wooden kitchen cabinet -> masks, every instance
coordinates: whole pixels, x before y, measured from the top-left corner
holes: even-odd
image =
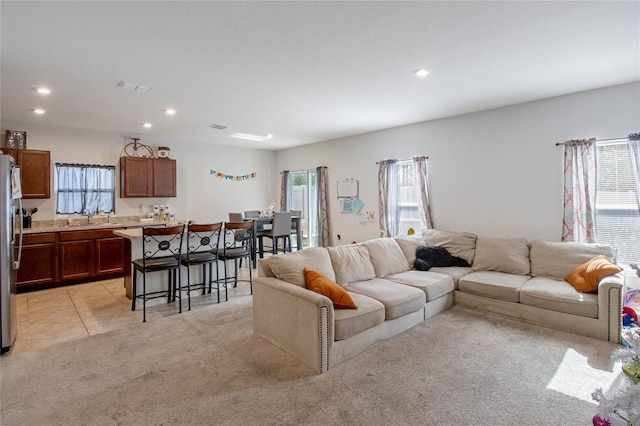
[[[176,161],[169,159],[153,159],[153,192],[155,197],[176,197]]]
[[[132,157],[120,157],[120,197],[125,198],[168,197],[175,197],[177,192],[176,189],[176,161],[171,159],[156,159]]]
[[[12,149],[2,148],[3,152],[10,155],[16,160],[16,164],[20,167],[22,195],[22,198],[29,199],[33,199],[50,198],[50,184],[51,180],[50,151],[19,149]]]
[[[130,262],[130,258],[125,251],[124,238],[114,235],[111,228],[101,230],[76,230],[24,235],[21,264],[17,272],[17,288],[18,292],[43,289],[70,284],[74,284],[124,276],[125,262]]]
[[[18,291],[23,291],[27,289],[41,289],[54,286],[57,280],[56,272],[57,256],[57,238],[56,233],[43,233],[41,234],[31,234],[23,236],[23,243],[20,266],[17,272],[17,287]]]
[[[103,277],[115,275],[122,275],[124,272],[125,247],[124,238],[120,237],[116,237],[112,235],[109,237],[95,239],[95,250],[96,258],[94,274],[98,277]]]
[[[86,230],[82,231],[69,231],[60,233],[59,251],[60,281],[86,281],[96,278],[105,278],[115,276],[121,276],[124,272],[124,239],[113,234],[112,230]]]

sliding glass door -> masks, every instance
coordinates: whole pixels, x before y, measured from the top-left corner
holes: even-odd
[[[289,186],[288,191],[291,196],[289,210],[302,210],[302,220],[301,224],[303,236],[303,247],[314,247],[318,246],[318,236],[316,232],[318,219],[317,186],[316,172],[313,170],[306,170],[302,171],[294,171],[290,172]]]

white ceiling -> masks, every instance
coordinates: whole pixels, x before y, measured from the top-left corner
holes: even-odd
[[[391,127],[640,80],[640,2],[158,2],[0,2],[1,35],[1,119],[115,131],[126,137],[141,137],[145,143],[201,142],[268,149],[278,149],[338,138]],[[274,136],[266,142],[252,142],[228,137],[235,132]],[[147,94],[126,91],[116,86],[120,80],[152,87]],[[431,70],[427,79],[417,79],[412,72],[421,66]],[[54,91],[45,98],[32,89],[42,84]],[[213,130],[207,126],[216,123],[228,126],[226,130]],[[162,112],[170,106],[178,111],[172,118]],[[38,117],[32,112],[35,107],[45,108],[46,114]],[[140,126],[145,120],[154,123],[150,130]]]

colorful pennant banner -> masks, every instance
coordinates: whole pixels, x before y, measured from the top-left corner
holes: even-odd
[[[238,181],[242,181],[254,178],[256,177],[256,172],[252,172],[251,174],[245,175],[229,175],[218,171],[212,170],[210,170],[210,175],[213,175],[220,179]]]

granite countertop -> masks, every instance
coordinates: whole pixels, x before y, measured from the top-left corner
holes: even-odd
[[[87,217],[72,218],[70,227],[66,225],[67,220],[63,219],[32,221],[32,228],[23,228],[23,234],[35,234],[39,233],[72,231],[85,230],[125,228],[130,228],[141,227],[149,225],[165,223],[166,222],[154,221],[141,218],[137,216],[118,217],[116,216],[111,217],[111,223],[108,223],[107,216],[94,216],[91,224],[87,224]],[[16,232],[21,231],[17,227]]]

